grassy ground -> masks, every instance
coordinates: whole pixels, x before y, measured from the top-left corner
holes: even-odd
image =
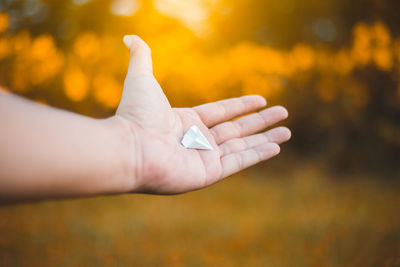
[[[304,167],[279,177],[257,169],[253,169],[208,189],[179,196],[165,197],[142,195],[119,196],[18,205],[0,208],[0,266],[234,266],[400,266],[400,187],[398,183],[360,177],[333,179],[312,167]]]

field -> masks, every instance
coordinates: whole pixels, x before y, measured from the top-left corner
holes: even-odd
[[[224,181],[208,189],[177,196],[129,195],[6,206],[0,207],[0,266],[249,266],[400,266],[400,188],[398,183],[371,177],[334,177],[310,164],[277,175],[272,169],[255,168]]]

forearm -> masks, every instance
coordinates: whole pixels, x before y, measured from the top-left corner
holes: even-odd
[[[135,149],[134,144],[134,138],[128,128],[116,118],[98,120],[56,109],[35,104],[11,95],[0,94],[0,197],[4,200],[36,199],[43,198],[76,197],[103,194],[121,193],[133,186],[135,179],[134,161],[133,157]]]

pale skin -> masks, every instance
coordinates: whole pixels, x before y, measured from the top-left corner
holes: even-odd
[[[255,112],[266,106],[266,100],[262,96],[253,95],[224,100],[190,108],[172,108],[158,83],[153,75],[150,49],[145,42],[135,35],[124,36],[124,41],[130,52],[130,63],[124,86],[122,98],[115,115],[106,119],[95,119],[65,111],[39,105],[8,94],[0,93],[0,199],[4,202],[12,202],[45,199],[128,193],[175,194],[188,192],[206,187],[244,169],[275,156],[280,152],[280,144],[290,139],[291,132],[285,127],[272,127],[277,123],[287,118],[288,114],[285,108],[278,106],[271,107]],[[185,132],[193,125],[197,125],[215,150],[199,150],[185,148],[180,142]]]

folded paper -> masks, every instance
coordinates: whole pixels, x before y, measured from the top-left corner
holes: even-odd
[[[198,149],[209,150],[213,150],[213,148],[210,144],[207,139],[203,134],[198,127],[194,125],[185,133],[181,142],[182,143],[184,147],[189,148]]]

